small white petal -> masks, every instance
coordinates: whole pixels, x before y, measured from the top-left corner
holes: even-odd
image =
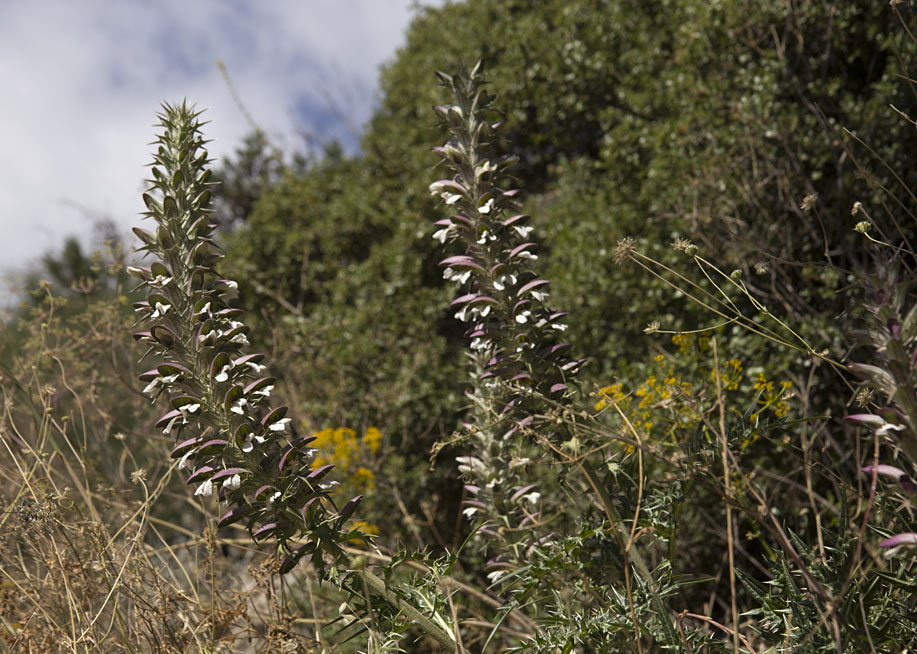
[[[541,496],[541,494],[537,492],[532,492],[527,494],[523,495],[522,499],[526,500],[534,506],[537,504]]]
[[[194,494],[196,496],[205,496],[203,497],[211,496],[213,492],[213,485],[211,481],[207,480],[198,486]]]
[[[291,418],[284,418],[272,423],[269,427],[270,431],[279,432],[283,432],[286,430],[286,426],[291,422]]]
[[[494,206],[494,201],[492,197],[483,205],[478,209],[479,213],[484,214],[489,214],[493,210]]]
[[[171,305],[158,302],[155,302],[155,311],[151,314],[151,318],[157,318],[163,316],[171,309]]]
[[[234,489],[238,489],[241,484],[241,478],[239,474],[236,474],[231,476],[228,480],[223,483],[223,488]]]

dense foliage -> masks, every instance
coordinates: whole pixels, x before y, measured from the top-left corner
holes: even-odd
[[[341,489],[302,487],[294,470],[273,481],[247,439],[222,436],[220,419],[236,428],[246,419],[214,394],[248,372],[237,346],[214,346],[221,365],[172,354],[139,384],[124,342],[131,319],[123,276],[85,258],[75,243],[45,262],[48,277],[7,330],[0,372],[5,408],[0,434],[10,456],[0,493],[11,507],[0,523],[21,525],[0,539],[0,608],[15,587],[39,606],[54,571],[91,569],[116,600],[86,590],[80,602],[69,589],[38,617],[0,610],[0,633],[10,647],[49,647],[29,620],[69,633],[71,643],[147,634],[143,652],[249,646],[275,651],[435,651],[454,642],[457,651],[610,652],[628,651],[899,652],[916,643],[913,498],[917,313],[913,289],[917,204],[914,16],[906,3],[655,0],[471,0],[419,11],[396,58],[381,71],[380,105],[366,127],[358,154],[286,159],[258,132],[219,169],[213,218],[206,198],[188,197],[201,219],[182,222],[156,198],[149,211],[169,229],[140,236],[167,268],[138,271],[152,297],[139,310],[180,336],[179,305],[189,325],[204,305],[228,324],[243,320],[220,297],[215,274],[165,292],[161,287],[180,263],[170,248],[187,237],[210,266],[211,236],[227,246],[222,273],[238,281],[246,341],[269,356],[278,394],[298,418],[279,447],[303,447],[303,474],[335,464]],[[138,391],[175,373],[170,364],[189,371],[172,392],[173,410],[203,405],[216,440],[193,442],[194,469],[235,473],[196,479],[198,489],[220,487],[261,539],[278,537],[280,551],[309,553],[319,572],[302,565],[274,592],[277,569],[250,569],[247,534],[187,506],[186,488],[161,466],[168,436],[147,438],[154,416]],[[328,509],[294,518],[267,499],[281,480],[296,511],[314,496]],[[114,514],[147,536],[143,558],[104,519]],[[222,543],[226,576],[196,581],[198,555],[212,565]],[[151,609],[158,595],[182,606],[182,624]],[[191,182],[173,173],[153,180],[163,193]],[[188,166],[179,143],[165,154],[181,172]],[[146,580],[162,567],[171,575],[154,593]],[[95,525],[67,547],[59,544],[83,522]],[[231,602],[223,582],[246,586]],[[115,631],[96,629],[101,615]]]

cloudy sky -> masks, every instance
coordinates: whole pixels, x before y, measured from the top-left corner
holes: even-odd
[[[232,152],[249,128],[216,64],[224,61],[239,96],[254,120],[275,142],[287,148],[302,147],[304,134],[317,144],[337,137],[353,149],[361,124],[368,118],[377,96],[376,81],[379,65],[391,58],[404,39],[405,30],[415,11],[413,0],[123,0],[37,0],[33,2],[0,0],[0,238],[0,270],[7,278],[71,234],[90,235],[94,219],[108,216],[126,231],[137,222],[140,189],[159,102],[188,99],[207,109],[210,152],[218,157]],[[423,0],[420,5],[442,5],[443,0]]]

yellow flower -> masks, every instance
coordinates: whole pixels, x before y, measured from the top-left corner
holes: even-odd
[[[375,427],[369,427],[363,437],[363,444],[368,448],[371,453],[376,454],[380,448],[382,437],[380,430]]]
[[[359,466],[354,472],[351,477],[352,480],[359,490],[372,490],[375,486],[375,476],[373,472],[363,466]]]

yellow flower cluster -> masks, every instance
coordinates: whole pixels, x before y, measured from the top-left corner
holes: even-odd
[[[677,333],[672,336],[672,342],[678,347],[681,354],[686,355],[695,353],[700,354],[706,353],[710,348],[711,334],[707,331],[699,333],[695,342],[695,335],[692,333]]]
[[[775,386],[774,382],[767,380],[763,373],[759,373],[755,379],[754,390],[761,392],[758,401],[760,409],[752,415],[752,419],[757,419],[764,410],[771,410],[777,418],[781,418],[787,415],[789,411],[789,405],[787,401],[792,383],[788,381],[781,381]]]
[[[363,492],[373,489],[375,485],[375,474],[363,464],[372,456],[377,453],[381,445],[382,435],[376,427],[369,427],[359,441],[356,433],[353,429],[341,427],[339,428],[327,428],[313,434],[316,438],[311,445],[319,451],[312,464],[314,469],[327,464],[335,464],[342,477],[346,477],[359,491]]]
[[[677,371],[673,359],[660,354],[654,358],[651,373],[633,393],[626,393],[621,382],[599,388],[593,409],[600,412],[615,404],[638,430],[650,435],[654,427],[665,427],[665,433],[656,433],[657,437],[670,435],[673,429],[693,429],[703,420],[704,403],[701,398],[715,396],[716,389],[710,390],[718,378],[723,393],[740,392],[745,378],[742,361],[734,358],[719,361],[719,370],[714,367],[711,354],[711,336],[709,332],[703,332],[698,335],[682,333],[673,334],[672,341],[680,353],[674,358],[691,357],[684,367],[686,372]],[[759,391],[758,410],[751,418],[757,419],[763,411],[769,411],[779,418],[786,416],[790,408],[788,391],[792,383],[785,381],[776,383],[759,374],[754,383],[754,390]],[[699,380],[693,383],[686,379]]]

